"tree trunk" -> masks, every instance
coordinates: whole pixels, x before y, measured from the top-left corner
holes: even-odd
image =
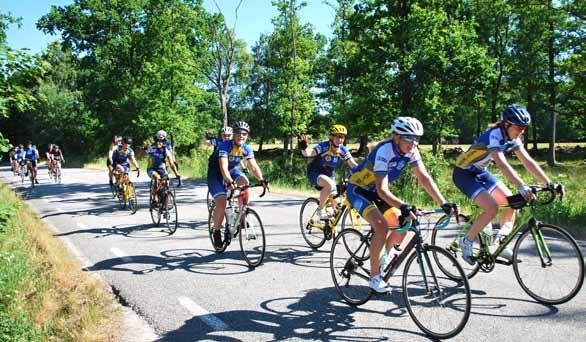
[[[368,147],[367,149],[368,141],[368,136],[366,135],[361,135],[359,138],[359,148],[357,152],[358,157],[359,156],[364,154],[365,155],[369,154],[368,153]]]
[[[551,0],[549,3],[550,8],[549,23],[550,35],[548,45],[549,83],[549,107],[551,119],[551,134],[549,142],[548,163],[549,166],[554,166],[557,164],[555,155],[556,133],[557,116],[556,109],[556,97],[555,74],[555,52],[554,48],[555,30],[553,18],[553,5]]]

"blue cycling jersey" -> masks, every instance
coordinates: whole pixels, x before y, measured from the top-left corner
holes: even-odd
[[[349,180],[349,183],[363,188],[369,191],[376,191],[376,176],[387,175],[389,184],[398,178],[407,165],[417,165],[421,160],[420,154],[418,148],[413,149],[413,151],[408,154],[402,156],[397,147],[392,140],[382,141],[374,150],[370,152],[364,161],[353,169],[353,173]]]
[[[170,152],[168,147],[166,146],[160,147],[162,148],[157,148],[156,144],[152,144],[146,152],[150,157],[148,168],[158,168],[162,166],[164,164],[165,160]]]
[[[505,153],[518,150],[522,145],[522,141],[518,138],[512,140],[507,138],[503,127],[495,127],[489,129],[480,135],[474,142],[467,151],[463,152],[456,160],[455,165],[461,169],[474,170],[484,170],[489,166],[492,160],[491,151],[497,151]]]
[[[23,159],[25,156],[25,152],[24,150],[20,150],[16,152],[15,151],[15,155],[16,159]]]
[[[37,151],[35,147],[31,147],[33,148],[25,148],[25,159],[28,160],[35,161],[36,159],[36,157]]]
[[[314,150],[318,156],[308,165],[308,172],[316,172],[328,175],[332,175],[335,168],[342,162],[352,158],[352,156],[349,150],[346,146],[342,145],[341,144],[339,153],[334,150],[336,149],[330,141],[323,141],[314,147]]]
[[[208,168],[212,169],[216,169],[219,173],[219,158],[228,158],[228,169],[231,170],[238,166],[242,160],[249,160],[255,158],[252,148],[248,145],[244,143],[241,147],[236,145],[233,140],[227,140],[219,143],[218,147],[212,154],[209,160]]]
[[[113,155],[112,159],[115,164],[123,164],[128,163],[128,159],[130,156],[134,156],[134,152],[132,148],[129,147],[129,148],[125,150],[122,145],[118,145],[114,151],[113,150]]]

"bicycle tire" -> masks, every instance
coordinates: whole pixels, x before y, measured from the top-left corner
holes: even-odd
[[[299,220],[301,232],[304,239],[309,246],[313,249],[317,249],[325,244],[326,238],[325,231],[313,225],[311,221],[317,214],[317,210],[319,207],[319,199],[311,197],[305,200],[302,205],[300,211]]]
[[[409,314],[416,325],[425,333],[435,338],[442,339],[452,338],[462,331],[468,320],[471,310],[471,297],[469,284],[463,270],[451,253],[440,247],[431,245],[424,245],[420,254],[413,252],[408,258],[404,268],[402,285],[404,300]],[[443,264],[452,264],[457,273],[461,273],[457,279],[450,277],[440,277],[439,272],[441,263],[436,260],[440,257],[446,259]],[[434,258],[430,257],[430,251]]]
[[[132,214],[136,213],[138,209],[138,205],[136,193],[135,188],[133,183],[129,182],[127,185],[128,189],[128,206]]]
[[[209,213],[211,209],[214,204],[214,200],[209,191],[208,190],[206,199],[207,209]]]
[[[167,190],[165,198],[164,203],[161,204],[161,208],[166,207],[166,211],[163,213],[165,217],[166,226],[168,230],[170,236],[176,232],[178,225],[178,213],[174,194],[173,194],[172,190]]]
[[[364,235],[368,233],[372,228],[368,222],[364,219],[356,212],[356,214],[361,222],[360,224],[355,224],[351,215],[351,211],[356,209],[347,208],[342,218],[341,231],[342,232],[347,229],[354,229],[358,231]],[[363,261],[367,260],[371,257],[369,253],[370,249],[369,243],[367,240],[366,242],[368,246],[367,253],[361,257]],[[347,225],[348,216],[350,221],[351,227]],[[343,240],[346,247],[350,248],[347,243]],[[363,230],[354,228],[355,226],[363,228],[361,229]]]
[[[266,249],[266,242],[264,228],[260,216],[253,209],[247,208],[246,212],[241,219],[238,231],[240,247],[245,260],[249,266],[253,268],[259,266],[262,262],[264,258]],[[254,242],[258,241],[261,243],[255,244]]]
[[[337,290],[343,299],[349,304],[353,306],[358,306],[367,302],[373,294],[373,290],[369,287],[370,275],[369,269],[370,265],[365,262],[364,254],[369,254],[369,246],[365,241],[365,236],[357,230],[351,229],[346,229],[339,234],[334,240],[330,254],[330,268],[332,279]]]
[[[157,227],[159,227],[161,219],[161,213],[158,207],[152,207],[152,201],[151,201],[149,206],[149,210],[152,222]]]
[[[464,271],[465,275],[469,279],[473,278],[479,271],[479,264],[471,265],[466,262],[462,257],[461,250],[458,244],[458,241],[460,237],[467,233],[468,229],[463,229],[463,226],[450,225],[449,227],[440,228],[445,220],[450,218],[446,215],[443,215],[436,223],[433,229],[431,239],[431,244],[442,248],[449,252],[458,262]],[[454,280],[458,280],[458,275],[450,273],[449,268],[450,265],[442,265],[438,258],[434,255],[435,260],[443,273]],[[478,242],[474,242],[474,250],[478,253],[480,246]]]
[[[21,169],[20,167],[19,175],[20,173],[21,183],[22,184],[24,184],[25,176],[25,172],[22,167]]]
[[[213,215],[212,215],[215,208],[215,204],[214,206],[213,204],[208,214],[208,232],[212,247],[217,253],[223,253],[227,247],[228,246],[228,242],[225,238],[230,234],[228,233],[227,235],[226,229],[225,227],[221,229],[222,231],[222,239],[223,239],[221,247],[216,247],[214,243],[213,234],[214,229],[213,228]],[[225,214],[224,221],[225,222],[227,222],[227,218]]]
[[[584,260],[576,240],[563,228],[548,224],[539,224],[537,229],[543,237],[552,258],[551,265],[543,265],[541,260],[536,242],[542,240],[539,238],[535,239],[531,227],[527,227],[516,241],[513,252],[513,267],[515,276],[521,287],[529,296],[541,303],[548,304],[562,304],[574,298],[581,288],[584,280]],[[538,278],[542,278],[541,285],[533,286],[530,281]],[[557,292],[556,296],[541,293],[548,290]]]

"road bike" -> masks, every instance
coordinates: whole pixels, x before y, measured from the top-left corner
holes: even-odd
[[[62,161],[59,159],[55,159],[50,163],[49,167],[51,171],[50,173],[51,173],[53,179],[56,184],[61,184],[62,179],[61,181],[62,176],[61,175],[61,165]]]
[[[35,187],[36,179],[34,172],[34,169],[32,165],[32,161],[30,160],[26,160],[26,173],[24,174],[28,174],[29,179],[31,183],[31,187],[33,188]],[[21,178],[23,183],[24,183],[24,179]]]
[[[149,208],[150,215],[153,223],[158,227],[163,219],[163,220],[171,236],[177,230],[178,224],[178,214],[174,187],[168,176],[158,180],[158,189],[154,199],[152,190],[150,191]],[[150,188],[152,189],[152,179]]]
[[[253,268],[261,264],[264,258],[266,246],[265,233],[261,218],[257,213],[246,204],[243,204],[240,208],[237,199],[241,197],[245,189],[262,186],[262,184],[239,186],[233,191],[229,192],[225,214],[225,225],[223,229],[222,239],[222,243],[220,247],[216,247],[214,243],[213,234],[214,230],[213,213],[215,209],[215,203],[213,204],[208,216],[208,229],[210,238],[213,246],[216,252],[221,253],[230,245],[232,239],[238,238],[241,250],[245,260],[249,266]],[[265,195],[267,188],[264,188],[260,196],[261,198]]]
[[[121,209],[126,209],[127,205],[130,210],[132,214],[136,213],[138,206],[136,192],[134,185],[130,179],[129,175],[126,171],[124,174],[120,175],[116,172],[116,181],[114,187],[116,190],[116,197],[118,198],[119,204]],[[140,170],[136,168],[137,175],[137,179],[140,175]]]
[[[26,177],[27,169],[26,162],[23,160],[19,162],[18,175],[19,175],[21,180],[21,184],[25,184],[24,183]]]
[[[417,326],[428,335],[441,339],[454,337],[463,329],[467,322],[471,311],[471,295],[468,281],[462,268],[456,259],[443,248],[425,243],[421,233],[422,216],[440,213],[444,209],[436,209],[427,211],[416,211],[417,219],[398,228],[399,232],[408,231],[401,245],[401,252],[395,255],[382,271],[382,277],[387,283],[405,261],[402,278],[403,298],[410,316]],[[373,233],[372,229],[364,234],[355,229],[345,229],[334,240],[330,254],[330,270],[335,287],[343,299],[352,306],[365,304],[376,292],[369,287],[370,275],[370,246]],[[445,270],[449,270],[450,275],[460,275],[456,279],[447,275]],[[449,224],[449,220],[445,219],[441,224]],[[442,267],[438,267],[440,259]]]
[[[369,225],[348,202],[345,197],[346,187],[346,179],[337,185],[337,195],[329,195],[325,208],[326,212],[332,213],[327,220],[322,220],[318,214],[319,204],[319,199],[314,197],[307,198],[303,203],[300,210],[299,221],[301,232],[304,239],[309,246],[314,249],[318,249],[324,245],[326,241],[335,238],[337,231],[337,225],[341,221],[341,231],[347,228],[354,228],[362,231]],[[331,204],[333,198],[340,198],[341,203],[337,208],[333,208]]]
[[[507,197],[508,206],[515,209],[529,208],[528,212],[524,209],[518,216],[512,231],[498,245],[493,241],[493,236],[488,236],[485,232],[481,232],[478,239],[473,244],[474,249],[473,257],[476,261],[474,267],[461,261],[467,277],[471,278],[480,271],[487,273],[493,272],[496,264],[512,266],[517,280],[522,289],[531,297],[540,303],[549,304],[562,304],[572,299],[580,290],[583,284],[584,276],[584,260],[580,249],[575,239],[564,228],[539,221],[537,217],[539,207],[552,203],[556,197],[563,198],[563,187],[546,187],[534,185],[530,187],[536,196],[535,200],[527,201],[519,194]],[[461,250],[457,241],[469,231],[470,223],[460,226],[453,226],[445,228],[435,227],[432,233],[432,244],[446,248],[456,259],[461,260]],[[515,239],[512,257],[510,261],[500,257],[501,253]],[[457,280],[461,275],[447,273]]]

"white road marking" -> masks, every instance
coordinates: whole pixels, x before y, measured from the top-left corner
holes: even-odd
[[[217,317],[206,310],[200,306],[188,297],[179,297],[178,299],[179,303],[189,311],[192,315],[197,316],[205,323],[216,331],[228,330],[229,326]]]
[[[112,247],[110,250],[113,254],[122,259],[123,261],[128,263],[132,261],[132,258],[130,257],[120,249],[115,247]]]

